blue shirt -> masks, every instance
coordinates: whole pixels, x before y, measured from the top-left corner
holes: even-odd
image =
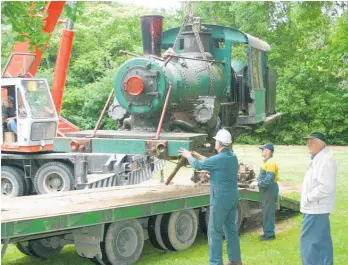
[[[188,161],[192,167],[198,170],[205,170],[210,172],[210,195],[211,204],[218,203],[225,203],[230,204],[231,201],[239,200],[238,183],[238,160],[235,153],[225,148],[219,153],[203,160],[198,160],[192,157],[188,158]]]

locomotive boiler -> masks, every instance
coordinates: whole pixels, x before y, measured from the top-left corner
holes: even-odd
[[[217,25],[200,24],[200,21],[185,25],[180,28],[173,28],[162,33],[163,16],[143,16],[141,20],[142,26],[143,56],[135,56],[121,65],[116,75],[114,86],[115,100],[109,111],[109,116],[118,121],[126,130],[137,131],[155,131],[158,127],[161,118],[162,131],[171,132],[186,132],[207,133],[209,139],[222,127],[229,129],[235,137],[244,130],[274,119],[279,116],[275,110],[275,73],[267,64],[267,53],[270,49],[269,45],[265,42],[236,29]],[[169,49],[163,57],[161,55],[162,49]],[[241,51],[245,51],[245,56],[240,56]],[[239,54],[235,55],[235,49]]]

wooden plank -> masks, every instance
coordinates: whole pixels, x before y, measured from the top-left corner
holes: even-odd
[[[169,200],[184,198],[192,196],[209,195],[209,186],[205,185],[179,186],[175,185],[169,186],[159,185],[150,187],[144,186],[132,187],[121,187],[105,188],[62,193],[58,195],[50,195],[52,194],[13,198],[10,200],[3,200],[1,207],[1,215],[2,223],[24,220],[29,220],[46,217],[60,216],[68,214],[89,212],[144,204],[149,203],[154,203]]]

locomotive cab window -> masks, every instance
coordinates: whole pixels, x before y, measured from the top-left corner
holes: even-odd
[[[252,87],[255,89],[264,89],[264,85],[262,69],[262,54],[260,50],[253,48],[251,48],[251,63]]]

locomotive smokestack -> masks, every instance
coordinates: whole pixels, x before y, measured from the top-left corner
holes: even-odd
[[[163,25],[163,16],[157,15],[149,15],[145,16],[142,16],[141,19],[142,39],[143,41],[143,49],[144,55],[155,55],[159,57],[161,56],[162,41]]]

